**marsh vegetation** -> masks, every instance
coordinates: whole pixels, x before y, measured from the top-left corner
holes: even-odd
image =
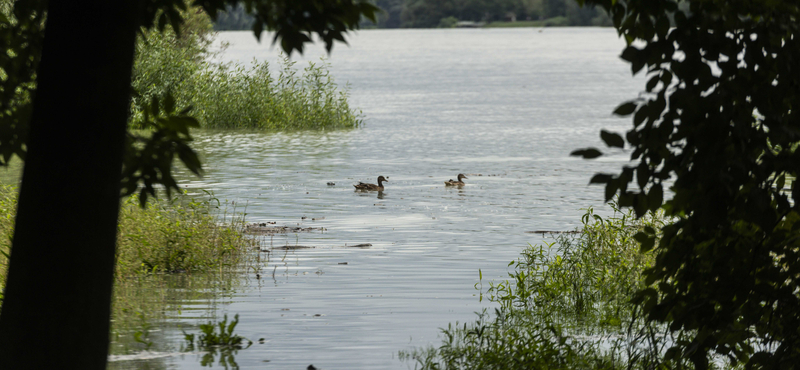
[[[136,92],[131,101],[131,122],[134,126],[141,121],[144,108],[155,98],[159,99],[171,93],[179,107],[192,107],[191,114],[205,128],[225,129],[236,128],[272,130],[335,129],[359,127],[362,122],[360,112],[349,106],[347,85],[339,87],[330,73],[326,59],[308,63],[301,71],[296,63],[285,56],[275,65],[265,61],[254,61],[249,65],[238,62],[222,62],[215,57],[225,49],[226,43],[214,44],[214,33],[209,17],[202,12],[187,12],[185,25],[180,35],[169,29],[162,32],[155,30],[143,32],[137,43],[132,86]]]
[[[654,253],[641,253],[635,234],[646,229],[658,229],[666,223],[658,213],[637,220],[631,212],[622,212],[611,203],[614,213],[609,217],[600,217],[590,207],[582,219],[583,226],[577,234],[559,233],[554,242],[527,247],[518,259],[510,263],[509,279],[499,282],[482,280],[476,285],[481,297],[496,305],[494,311],[484,309],[473,322],[448,324],[441,332],[443,340],[441,345],[400,352],[401,359],[415,364],[418,369],[523,369],[546,368],[591,369],[649,369],[660,363],[661,350],[668,341],[658,328],[644,322],[639,316],[638,306],[630,300],[635,292],[646,287],[642,279],[642,272],[653,265]]]

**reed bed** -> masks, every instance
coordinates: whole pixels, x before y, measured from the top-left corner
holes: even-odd
[[[168,92],[175,98],[180,108],[192,106],[191,115],[197,118],[203,128],[222,129],[303,130],[346,129],[362,126],[361,112],[349,107],[349,86],[338,86],[330,72],[330,64],[324,59],[309,63],[302,71],[297,68],[297,63],[284,56],[273,65],[266,61],[253,61],[249,67],[239,63],[217,63],[219,52],[209,51],[214,35],[206,18],[201,18],[188,22],[189,26],[178,38],[172,31],[144,33],[137,44],[132,86],[135,92],[131,100],[131,127],[136,128],[136,122],[141,122],[143,108],[155,98],[163,98]]]

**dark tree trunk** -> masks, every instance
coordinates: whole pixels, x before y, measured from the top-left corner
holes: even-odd
[[[50,1],[41,62],[38,73],[38,88],[34,101],[29,144],[24,170],[7,282],[0,320],[0,369],[104,369],[106,364],[108,347],[110,306],[113,282],[121,171],[139,1],[90,0],[86,1]]]

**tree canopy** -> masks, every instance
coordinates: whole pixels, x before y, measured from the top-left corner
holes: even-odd
[[[657,249],[656,264],[645,272],[646,282],[652,285],[635,296],[650,321],[663,323],[680,338],[665,354],[665,363],[680,367],[688,365],[703,370],[715,354],[754,368],[792,368],[800,358],[800,243],[800,186],[795,180],[800,172],[800,118],[793,108],[800,100],[800,44],[800,3],[787,1],[578,0],[586,4],[599,6],[608,11],[619,33],[629,43],[620,56],[631,65],[633,74],[644,72],[648,77],[644,92],[638,98],[620,105],[613,113],[632,117],[633,127],[624,135],[602,131],[601,138],[611,148],[631,147],[632,165],[625,166],[619,174],[596,174],[590,182],[605,185],[606,200],[618,196],[620,205],[633,208],[639,215],[662,208],[676,221],[660,229],[637,234],[643,250]],[[602,154],[596,148],[579,150],[573,153],[590,159]]]

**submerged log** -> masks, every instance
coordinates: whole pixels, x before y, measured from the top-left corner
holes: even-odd
[[[368,248],[372,246],[372,244],[366,243],[361,244],[347,245],[342,246],[324,247],[312,246],[294,245],[290,245],[278,246],[267,249],[262,249],[262,251],[277,250],[293,250],[302,249],[325,248]]]

